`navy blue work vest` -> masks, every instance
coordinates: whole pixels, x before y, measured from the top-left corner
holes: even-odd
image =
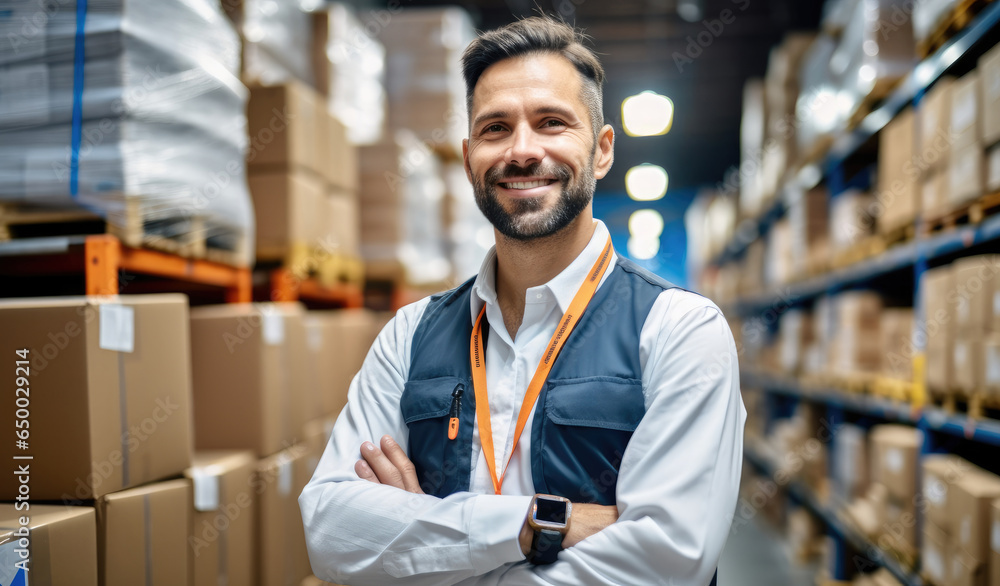
[[[674,286],[621,257],[596,293],[558,357],[536,403],[531,430],[531,470],[535,492],[563,496],[577,503],[615,504],[618,472],[629,439],[645,413],[639,351],[639,336],[648,313],[661,292]],[[424,492],[441,497],[470,488],[475,401],[469,355],[472,324],[470,300],[474,278],[454,290],[432,297],[412,340],[409,374],[401,399],[401,410],[409,430],[409,453]],[[459,432],[457,439],[448,440],[448,422],[453,390],[463,384]]]

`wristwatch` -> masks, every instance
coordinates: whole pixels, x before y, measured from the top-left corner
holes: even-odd
[[[569,529],[572,504],[567,498],[545,494],[536,494],[531,503],[528,516],[528,524],[534,533],[528,558],[531,563],[538,564],[550,564],[556,561],[557,555],[562,549],[563,539]]]

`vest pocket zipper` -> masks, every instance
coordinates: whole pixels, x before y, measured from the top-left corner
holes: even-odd
[[[452,399],[449,416],[450,416],[448,430],[448,440],[454,440],[457,438],[459,426],[459,418],[461,407],[461,399],[464,392],[464,385],[458,383],[452,393]]]

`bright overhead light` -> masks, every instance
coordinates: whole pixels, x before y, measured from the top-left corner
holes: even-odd
[[[683,19],[688,22],[696,22],[700,20],[703,14],[702,9],[698,0],[680,0],[677,5],[677,14]]]
[[[655,210],[649,209],[641,209],[632,213],[629,219],[628,224],[630,235],[637,238],[657,238],[662,234],[664,227],[664,221],[662,215]]]
[[[639,260],[647,260],[656,256],[659,251],[660,243],[659,238],[642,238],[633,236],[628,239],[627,246],[628,254],[632,259]]]
[[[665,195],[668,185],[668,174],[661,166],[650,164],[643,164],[631,168],[627,171],[625,177],[626,190],[630,198],[639,201],[650,201],[660,199]]]
[[[645,91],[639,94],[626,98],[622,103],[622,118],[624,131],[630,136],[654,136],[666,134],[672,126],[674,106],[669,98],[651,91]]]

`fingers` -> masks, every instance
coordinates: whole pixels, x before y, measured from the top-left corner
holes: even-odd
[[[402,476],[403,488],[409,492],[417,494],[424,494],[419,484],[415,468],[413,464],[402,449],[388,434],[381,439],[381,450]]]
[[[417,494],[423,494],[418,482],[415,468],[402,449],[390,436],[383,436],[381,443],[381,449],[370,442],[364,442],[361,447],[362,460],[355,465],[355,470],[359,477],[370,481],[395,487]]]
[[[371,468],[366,461],[362,459],[355,463],[355,470],[360,478],[377,484],[381,484]]]

